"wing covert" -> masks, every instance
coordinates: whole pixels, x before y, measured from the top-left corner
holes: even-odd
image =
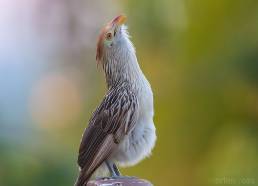
[[[100,105],[93,114],[88,126],[85,130],[80,144],[78,160],[78,164],[85,173],[91,175],[96,168],[104,161],[108,158],[111,153],[117,146],[124,136],[130,132],[134,128],[138,114],[138,101],[134,93],[129,89],[125,85],[115,89],[110,89]]]

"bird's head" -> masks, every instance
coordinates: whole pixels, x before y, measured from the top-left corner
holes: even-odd
[[[124,26],[123,26],[126,20],[126,17],[123,15],[119,15],[121,16],[118,16],[108,23],[102,29],[98,39],[97,48],[96,59],[98,62],[102,61],[103,55],[108,52],[115,51],[114,49],[118,47],[119,42],[123,39],[123,33],[125,29]]]
[[[126,18],[123,14],[115,18],[104,27],[99,35],[99,39],[97,45],[97,50],[96,59],[99,65],[101,64],[105,73],[106,79],[108,86],[110,86],[118,82],[128,81],[131,82],[136,81],[135,79],[139,77],[141,73],[142,73],[138,64],[136,55],[134,47],[131,41],[130,41],[126,26],[124,25]]]

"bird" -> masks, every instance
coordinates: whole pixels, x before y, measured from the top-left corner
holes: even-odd
[[[97,46],[96,58],[97,64],[101,66],[104,73],[107,87],[106,93],[102,101],[93,113],[86,128],[83,133],[79,149],[79,153],[77,162],[79,167],[79,174],[74,186],[86,186],[89,180],[94,176],[100,177],[103,172],[108,173],[113,178],[122,177],[118,167],[123,167],[132,166],[138,163],[145,158],[150,156],[156,141],[156,130],[153,119],[154,115],[153,93],[150,84],[143,73],[139,65],[136,55],[136,51],[133,44],[130,39],[127,26],[125,24],[127,17],[123,14],[114,18],[103,27],[99,35]]]

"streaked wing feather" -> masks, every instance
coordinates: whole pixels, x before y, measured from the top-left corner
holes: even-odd
[[[91,175],[96,168],[104,161],[108,158],[110,154],[117,146],[117,145],[130,130],[135,126],[135,122],[137,117],[138,110],[138,102],[136,96],[130,90],[127,86],[121,86],[118,88],[111,88],[106,96],[100,105],[93,114],[92,118],[90,120],[88,128],[84,132],[80,146],[78,159],[78,163],[82,170],[87,176]]]
[[[112,134],[109,134],[106,138],[102,145],[103,148],[100,148],[100,149],[94,158],[94,161],[93,159],[91,166],[87,168],[89,172],[90,172],[96,168],[96,167],[100,166],[100,162],[101,163],[105,160],[106,156],[110,155],[112,151],[116,146],[116,143],[115,145],[114,140]]]

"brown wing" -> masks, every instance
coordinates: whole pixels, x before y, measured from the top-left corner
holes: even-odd
[[[81,169],[81,182],[87,181],[94,171],[98,167],[105,161],[114,150],[126,134],[134,127],[137,116],[138,110],[138,104],[136,96],[130,91],[128,87],[124,85],[117,88],[111,88],[107,95],[104,99],[101,104],[94,113],[91,119],[88,127],[85,131],[82,138],[80,146],[78,160],[78,164]]]

